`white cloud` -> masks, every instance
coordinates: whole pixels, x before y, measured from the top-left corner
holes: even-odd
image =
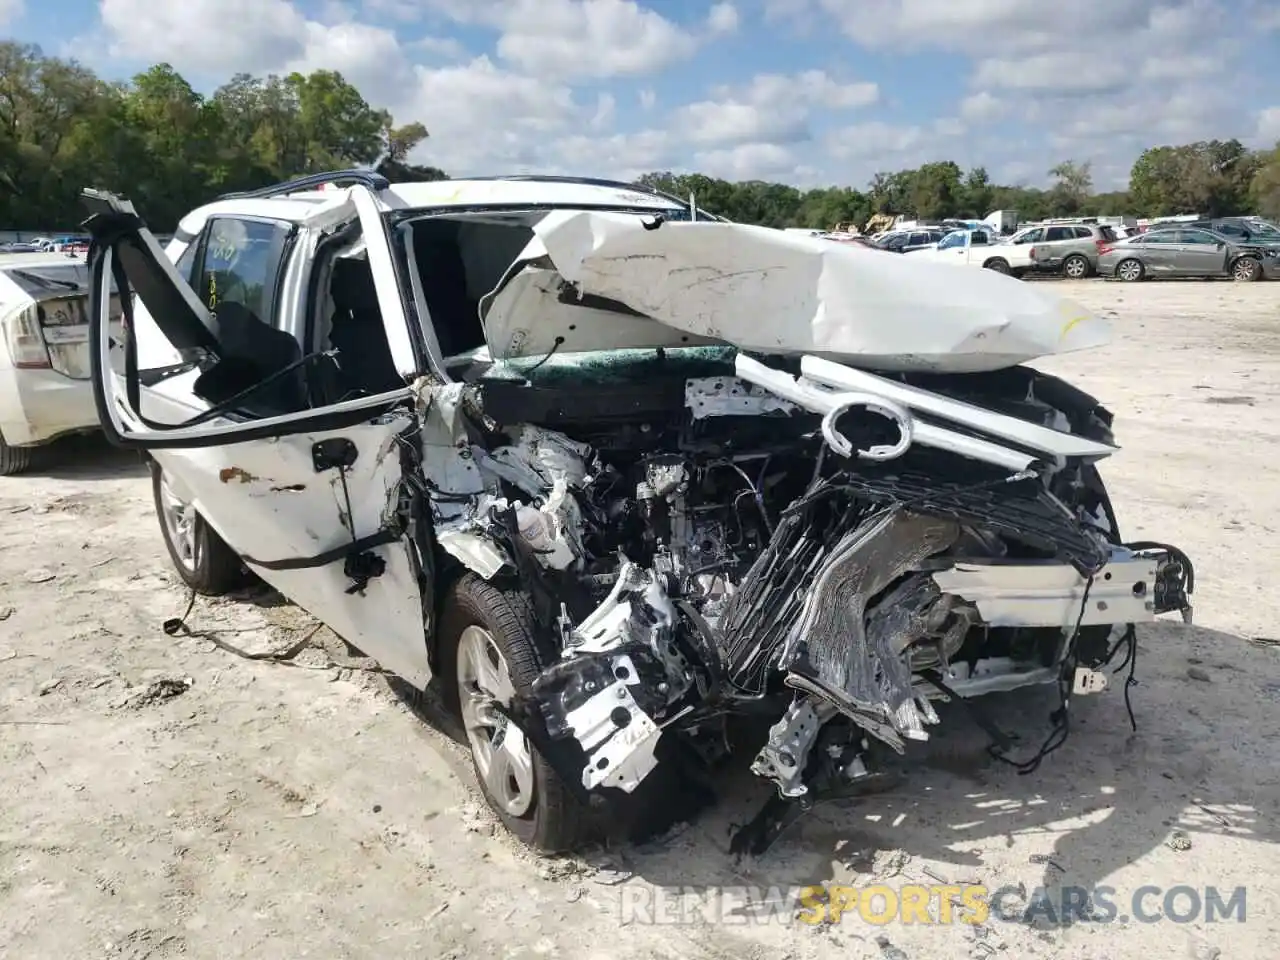
[[[740,144],[728,149],[700,152],[693,156],[693,168],[708,175],[731,180],[780,180],[794,183],[800,163],[790,149],[775,143],[759,142]]]
[[[365,11],[403,22],[413,22],[421,19],[424,13],[424,4],[419,0],[363,0],[362,5]]]
[[[502,31],[496,50],[503,59],[531,73],[542,76],[572,77],[604,77],[648,74],[692,55],[698,46],[694,36],[656,12],[632,0],[512,0],[496,7],[496,20]]]
[[[867,106],[878,101],[879,91],[877,84],[861,82],[843,83],[818,70],[810,70],[793,76],[758,74],[743,91],[721,86],[713,91],[714,99],[687,104],[676,112],[675,124],[692,142],[711,145],[742,143],[789,143],[808,139],[810,112],[815,108],[841,110]]]
[[[1258,112],[1255,139],[1260,145],[1269,147],[1280,140],[1280,106],[1272,106]]]
[[[307,21],[287,0],[184,0],[168,4],[151,0],[99,0],[100,17],[109,39],[110,55],[124,59],[171,62],[188,71],[230,74],[239,71],[261,71],[304,56]]]
[[[963,119],[976,123],[989,122],[1002,116],[1007,111],[1007,104],[986,91],[981,91],[962,99],[960,106],[960,115]]]
[[[1280,105],[1258,111],[1266,69],[1244,68],[1280,21],[1278,0],[1081,0],[1046,7],[1041,0],[749,0],[701,0],[689,11],[663,0],[127,0],[99,0],[102,41],[80,45],[116,59],[94,65],[118,77],[141,63],[170,61],[197,83],[212,85],[237,72],[337,69],[374,105],[388,107],[400,122],[420,119],[432,133],[413,158],[457,174],[532,170],[627,176],[654,169],[701,170],[726,177],[861,184],[873,173],[951,157],[963,166],[985,164],[997,179],[1016,174],[1038,185],[1063,157],[1093,161],[1098,188],[1122,184],[1138,152],[1154,144],[1246,135],[1259,146],[1280,140]],[[878,84],[814,69],[745,77],[740,66],[697,55],[700,49],[736,32],[756,42],[761,12],[767,34],[787,28],[811,37],[844,33],[848,63],[858,63],[858,44],[882,53],[939,52],[967,63],[949,116],[922,114],[912,101],[883,103]],[[20,11],[22,0],[0,0],[0,25]],[[734,83],[704,86],[709,71],[729,71]],[[998,121],[1004,136],[997,144],[976,131]],[[874,121],[854,122],[859,108],[881,106]]]
[[[1016,59],[988,59],[979,62],[973,76],[973,85],[983,89],[999,89],[1023,92],[1070,93],[1112,91],[1122,88],[1133,75],[1132,67],[1127,63],[1103,59],[1097,62],[1083,62],[1078,53],[1070,50],[1047,51]]]
[[[307,73],[318,69],[335,70],[356,87],[370,104],[381,105],[397,98],[405,85],[413,82],[413,68],[394,33],[387,29],[357,22],[343,23],[328,26],[309,20],[301,32],[303,47],[301,55],[284,64],[283,70]]]
[[[25,12],[23,0],[0,0],[0,27],[5,27],[21,18]]]
[[[597,103],[595,111],[590,120],[590,124],[593,129],[602,130],[611,126],[615,117],[616,103],[615,97],[607,92],[600,92],[597,97]]]
[[[413,159],[425,159],[456,175],[541,169],[554,154],[554,141],[568,130],[574,117],[588,121],[593,114],[575,100],[571,89],[565,85],[541,83],[499,67],[486,57],[479,57],[465,64],[435,69],[417,67],[417,85],[391,108],[399,118],[421,119],[432,133]]]
[[[708,13],[707,26],[712,34],[729,34],[735,32],[740,24],[740,18],[736,8],[731,2],[720,2],[713,5]]]
[[[429,56],[452,60],[463,59],[466,55],[466,50],[456,38],[427,35],[405,45],[411,50],[421,51]]]
[[[631,180],[646,172],[669,169],[680,165],[682,153],[668,131],[659,129],[646,129],[635,133],[619,133],[604,137],[592,137],[576,134],[563,137],[556,143],[548,169],[567,173],[617,177]]]

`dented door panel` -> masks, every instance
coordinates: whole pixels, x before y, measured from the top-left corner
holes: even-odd
[[[425,682],[430,674],[427,663],[420,587],[407,544],[400,538],[354,551],[373,555],[375,566],[386,566],[357,593],[346,563],[352,545],[397,528],[396,512],[401,481],[400,436],[415,423],[412,417],[402,415],[335,431],[303,434],[200,449],[157,451],[154,456],[172,480],[226,543],[239,553],[248,568],[354,645],[411,682]],[[356,454],[350,466],[317,469],[316,448],[334,442],[351,444]],[[336,551],[336,558],[310,566],[306,563]]]

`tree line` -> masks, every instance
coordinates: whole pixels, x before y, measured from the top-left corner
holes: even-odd
[[[372,106],[337,71],[258,77],[240,73],[209,95],[201,95],[169,64],[159,64],[125,82],[107,82],[77,62],[46,56],[36,46],[0,42],[0,229],[63,230],[83,219],[77,193],[88,184],[129,195],[156,230],[169,231],[183,213],[223,193],[256,188],[308,173],[373,164],[393,181],[447,178],[437,167],[409,165],[407,155],[428,138],[427,128],[416,120],[397,126],[388,111]],[[804,190],[784,184],[759,181],[731,182],[699,174],[649,173],[640,181],[683,197],[694,193],[700,206],[739,222],[827,229],[839,223],[864,224],[874,213],[903,214],[917,218],[982,217],[996,209],[1015,209],[1023,219],[1077,215],[1256,214],[1280,218],[1280,148],[1250,152],[1237,139],[1148,148],[1135,162],[1127,190],[1096,193],[1089,162],[1064,161],[1048,172],[1053,184],[1045,189],[993,183],[983,166],[964,171],[953,161],[930,162],[911,170],[877,173],[865,189],[841,186]]]

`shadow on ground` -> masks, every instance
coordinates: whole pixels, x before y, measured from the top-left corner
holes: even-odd
[[[47,446],[34,449],[32,466],[22,475],[64,480],[104,480],[146,476],[148,471],[142,453],[111,446],[103,435],[97,433],[65,437]]]
[[[739,860],[728,853],[734,829],[750,820],[770,794],[770,787],[746,771],[749,750],[716,779],[717,801],[663,839],[614,848],[632,873],[657,886],[700,888],[747,883],[788,888],[820,883],[979,883],[993,889],[1020,884],[1026,893],[1043,887],[1052,902],[1061,904],[1063,887],[1090,889],[1162,846],[1210,833],[1276,846],[1280,839],[1280,751],[1263,720],[1280,705],[1280,650],[1228,634],[1164,623],[1141,629],[1136,686],[1130,689],[1138,730],[1131,731],[1120,675],[1102,695],[1073,699],[1071,735],[1034,773],[1024,775],[989,755],[989,740],[964,709],[944,704],[930,742],[914,745],[901,765],[904,779],[885,793],[816,808],[782,836],[764,856]],[[1057,707],[1056,689],[1049,687],[991,696],[977,702],[1000,729],[1019,735],[1013,759],[1029,758],[1050,731],[1048,714]],[[431,698],[414,697],[400,683],[392,686],[425,720],[458,741],[459,725]],[[689,791],[653,775],[640,805],[670,805],[675,819]],[[1064,916],[1053,921],[1065,926],[1076,918]]]

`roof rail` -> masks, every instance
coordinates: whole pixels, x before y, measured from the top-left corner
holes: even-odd
[[[280,196],[316,188],[332,183],[345,183],[349,185],[362,185],[374,191],[386,190],[390,185],[389,180],[374,170],[366,169],[349,169],[308,175],[259,189],[227,193],[219,197],[218,200],[241,199],[260,199]]]
[[[682,207],[689,208],[689,201],[641,183],[629,182],[598,178],[562,175],[519,174],[515,175],[468,177],[462,179],[485,181],[519,181],[574,184],[627,190],[646,194],[672,202]]]

